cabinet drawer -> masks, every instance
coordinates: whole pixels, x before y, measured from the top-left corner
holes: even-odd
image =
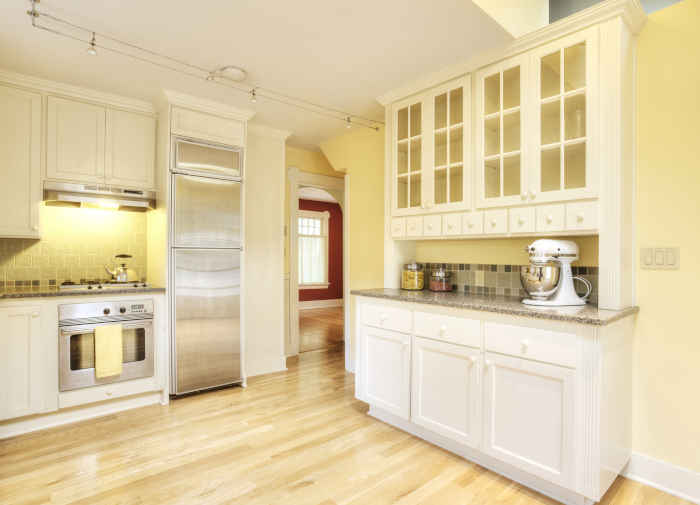
[[[462,221],[462,233],[466,235],[478,235],[483,234],[484,224],[484,219],[483,212],[479,211],[480,212],[474,212],[463,214]]]
[[[566,230],[594,230],[598,229],[598,202],[574,202],[566,205]]]
[[[499,209],[497,210],[489,210],[484,212],[484,232],[487,234],[503,234],[507,233],[508,218],[506,209]]]
[[[406,333],[410,333],[412,329],[412,314],[410,310],[403,309],[384,305],[365,304],[362,308],[362,320],[365,325]]]
[[[391,237],[398,238],[406,236],[406,222],[404,218],[393,218],[391,222]]]
[[[414,331],[415,335],[460,345],[465,345],[480,348],[481,325],[479,320],[416,311],[414,314]]]
[[[536,231],[540,232],[561,231],[565,229],[565,206],[563,205],[549,205],[537,207],[536,212]]]
[[[527,233],[535,231],[535,209],[531,207],[524,207],[522,208],[514,208],[509,210],[509,233]]]
[[[441,236],[441,228],[442,216],[438,215],[423,216],[423,236]]]
[[[406,236],[412,237],[419,236],[423,236],[423,217],[419,216],[415,216],[411,217],[406,217]]]
[[[462,232],[462,214],[449,214],[442,217],[442,231],[443,235],[460,235]]]
[[[243,146],[245,138],[243,122],[181,108],[179,107],[172,107],[171,131],[173,134],[201,140],[209,140],[232,146]]]
[[[487,322],[485,326],[485,346],[487,351],[495,352],[559,365],[574,368],[576,367],[577,347],[577,336],[574,334],[544,330],[534,328]]]

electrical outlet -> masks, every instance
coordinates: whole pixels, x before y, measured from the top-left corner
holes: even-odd
[[[680,251],[678,247],[664,248],[656,247],[654,248],[641,248],[640,253],[640,265],[642,269],[657,270],[676,270],[680,268]]]

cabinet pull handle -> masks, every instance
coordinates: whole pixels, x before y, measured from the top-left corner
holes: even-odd
[[[105,392],[106,396],[112,396],[113,393],[111,391],[107,391]]]
[[[32,228],[33,231],[38,231],[39,227],[37,225],[33,225]]]
[[[549,224],[551,224],[553,220],[553,216],[552,215],[548,215],[546,218],[546,222]]]
[[[523,339],[521,342],[521,347],[522,345],[523,352],[526,352],[529,346],[529,342],[527,339]]]
[[[576,218],[578,222],[583,222],[584,218],[584,214],[582,213],[578,213],[580,214],[577,214]]]
[[[447,333],[447,329],[446,325],[441,325],[439,330],[441,335],[445,335],[446,331]]]

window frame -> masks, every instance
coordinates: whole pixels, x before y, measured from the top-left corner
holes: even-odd
[[[326,211],[319,211],[303,210],[299,209],[297,213],[297,261],[301,261],[301,249],[299,246],[300,239],[305,237],[322,238],[325,258],[324,281],[319,283],[301,283],[303,275],[300,267],[298,274],[298,289],[328,289],[330,285],[328,276],[329,266],[329,226],[330,212]],[[299,230],[299,221],[304,218],[317,219],[321,221],[321,235],[308,235],[302,234]]]

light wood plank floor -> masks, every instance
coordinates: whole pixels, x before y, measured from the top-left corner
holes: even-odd
[[[341,349],[344,343],[343,334],[344,321],[343,320],[344,311],[343,307],[331,307],[327,308],[299,310],[299,334],[300,352],[304,352],[323,349]]]
[[[554,505],[554,501],[367,416],[365,405],[353,398],[353,376],[344,371],[342,351],[307,352],[290,362],[289,371],[250,379],[246,389],[236,387],[179,399],[166,406],[147,407],[0,442],[0,503],[18,505],[41,504],[124,505],[177,504],[325,505],[438,504]],[[604,505],[680,505],[686,502],[621,477],[604,499]]]

